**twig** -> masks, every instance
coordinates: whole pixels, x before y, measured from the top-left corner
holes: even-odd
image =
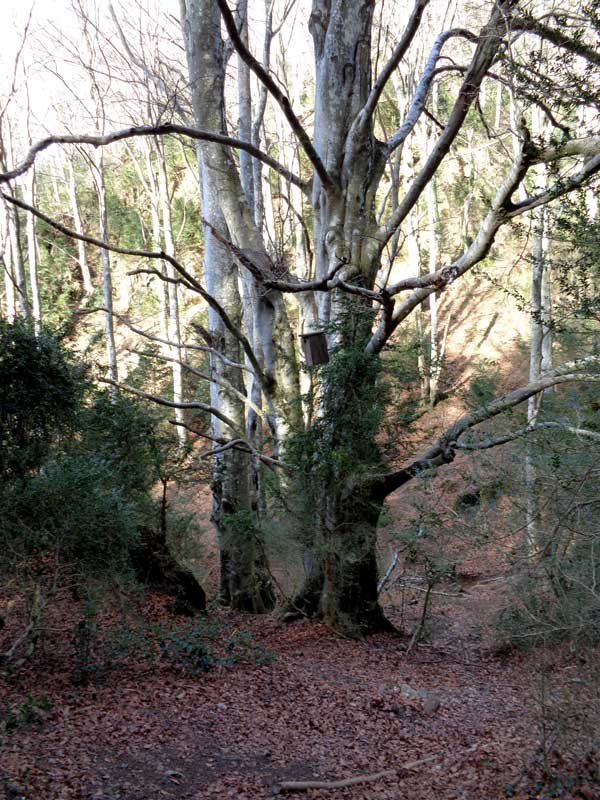
[[[367,774],[333,781],[308,780],[304,781],[287,781],[277,784],[274,793],[303,791],[309,789],[331,789],[344,788],[362,783],[371,782],[390,777],[397,777],[400,772],[417,768],[425,764],[433,761],[440,760],[440,754],[435,754],[421,759],[403,764],[396,768],[386,770],[376,773]],[[472,746],[467,752],[474,750],[476,746]],[[454,758],[458,758],[466,753],[464,753],[455,756]]]
[[[418,624],[414,632],[408,647],[406,653],[409,654],[418,641],[422,633],[425,626],[430,598],[433,587],[433,583],[430,581],[427,586],[425,597],[423,603],[422,613]]]

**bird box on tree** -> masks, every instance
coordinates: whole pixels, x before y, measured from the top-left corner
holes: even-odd
[[[307,366],[312,366],[327,363],[329,359],[327,343],[327,339],[325,333],[321,331],[319,332],[314,332],[301,335],[302,345]]]

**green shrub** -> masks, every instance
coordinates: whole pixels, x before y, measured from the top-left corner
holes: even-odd
[[[52,701],[45,695],[35,695],[29,692],[23,701],[18,704],[8,704],[5,709],[0,724],[0,731],[5,734],[9,734],[22,727],[33,724],[41,724],[44,718],[43,713],[52,709]]]
[[[83,369],[54,336],[46,332],[38,336],[22,321],[11,324],[0,318],[0,478],[5,480],[21,477],[40,467],[57,438],[70,432],[73,428],[84,390]]]

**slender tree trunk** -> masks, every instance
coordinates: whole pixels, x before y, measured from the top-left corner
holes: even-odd
[[[542,206],[534,212],[533,229],[531,294],[531,320],[529,382],[538,381],[545,369],[551,368],[551,331],[549,326],[550,320],[550,281],[548,270],[547,208]],[[540,528],[541,511],[538,494],[537,477],[536,448],[533,443],[528,442],[525,463],[525,479],[527,498],[526,519],[528,547],[533,551],[541,545]],[[544,393],[542,392],[528,400],[528,424],[533,425],[537,422],[540,412]],[[537,170],[538,180],[545,184],[545,167]]]
[[[168,279],[167,288],[167,339],[172,342],[170,356],[175,359],[172,363],[173,399],[175,403],[182,403],[184,399],[183,380],[183,368],[181,364],[182,358],[178,287],[174,282],[176,278],[175,270],[170,262],[165,262],[164,268]],[[168,180],[164,148],[164,143],[159,141],[157,145],[158,149],[158,187],[160,202],[164,245],[167,255],[175,256],[175,247],[173,237],[170,199],[169,197]],[[178,423],[177,434],[180,448],[185,448],[187,440],[187,434],[184,426],[185,416],[183,409],[175,408],[175,418]]]
[[[118,372],[117,357],[114,328],[112,279],[110,255],[109,250],[102,248],[101,253],[103,297],[105,312],[105,342],[109,379],[118,382]],[[94,173],[98,198],[99,228],[99,238],[104,241],[108,241],[108,218],[106,200],[106,192],[104,174],[103,148],[98,148],[94,153]],[[112,387],[111,392],[112,398],[116,399],[116,388]]]
[[[3,278],[5,290],[5,296],[6,318],[10,323],[14,323],[16,316],[16,294],[14,277],[13,272],[13,265],[11,243],[9,233],[9,226],[8,211],[6,201],[2,200],[0,203],[0,262],[3,272]]]
[[[74,156],[72,155],[67,160],[68,179],[67,183],[68,187],[69,198],[75,231],[82,236],[84,232],[77,193],[74,163]],[[87,256],[85,242],[77,240],[78,261],[81,272],[84,293],[89,296],[94,290]]]
[[[38,336],[41,331],[41,325],[42,317],[38,278],[38,255],[36,233],[36,219],[34,215],[29,213],[27,217],[26,229],[27,233],[27,246],[29,273],[29,279],[31,291],[32,303],[32,315],[34,323],[34,330]],[[36,200],[35,195],[35,168],[33,167],[25,174],[24,185],[24,191],[26,202],[35,207]]]
[[[18,315],[30,321],[31,318],[31,307],[28,296],[25,270],[21,239],[21,223],[17,208],[14,206],[8,209],[8,226],[12,258],[14,284],[16,292],[16,306]]]
[[[11,204],[5,204],[5,209],[7,220],[7,228],[11,254],[13,283],[15,291],[15,306],[17,314],[27,320],[31,320],[31,307],[28,296],[21,235],[21,222],[17,208]],[[0,159],[7,169],[14,164],[12,133],[10,124],[8,124],[5,138],[0,143],[0,147],[3,151],[0,155]],[[12,187],[15,194],[16,189]]]

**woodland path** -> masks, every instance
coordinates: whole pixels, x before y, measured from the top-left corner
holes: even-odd
[[[23,726],[5,738],[0,753],[1,774],[7,798],[24,797],[31,800],[134,800],[233,798],[252,800],[273,796],[280,781],[311,779],[331,780],[394,768],[431,755],[435,759],[395,777],[343,789],[309,790],[288,796],[314,798],[481,800],[485,798],[552,796],[532,793],[527,767],[535,763],[539,716],[533,656],[502,657],[483,650],[475,637],[456,638],[449,625],[444,644],[420,645],[407,655],[405,638],[380,636],[361,642],[340,639],[323,627],[300,623],[286,627],[273,619],[250,619],[228,614],[228,623],[251,630],[258,641],[277,655],[274,663],[223,666],[193,678],[167,670],[144,675],[140,670],[111,675],[102,684],[74,690],[68,676],[56,674],[50,657],[43,676],[30,671],[9,692],[23,695],[27,686],[52,697],[53,707],[40,726]],[[596,794],[555,795],[593,798]]]

